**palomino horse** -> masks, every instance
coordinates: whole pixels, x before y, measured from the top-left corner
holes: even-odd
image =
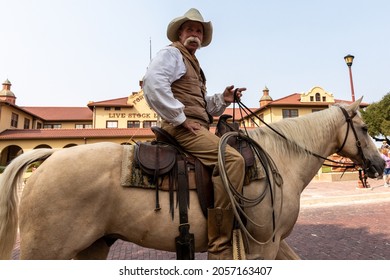
[[[121,168],[123,146],[111,143],[98,143],[58,150],[46,149],[33,150],[19,156],[9,165],[1,176],[0,195],[0,259],[10,258],[17,234],[17,227],[20,226],[20,255],[22,259],[105,259],[108,254],[110,241],[119,238],[146,247],[175,252],[175,238],[178,234],[179,218],[176,212],[173,221],[169,212],[168,192],[160,192],[160,211],[155,211],[155,192],[147,189],[122,187],[119,181]],[[249,132],[251,138],[267,151],[273,161],[284,184],[280,184],[271,192],[267,192],[262,202],[244,210],[250,221],[246,226],[247,231],[253,238],[246,241],[246,250],[250,259],[299,258],[284,240],[292,230],[296,222],[300,207],[300,195],[322,165],[325,160],[314,155],[329,156],[336,152],[351,159],[357,164],[365,166],[366,174],[370,177],[381,176],[384,164],[358,112],[360,100],[348,106],[333,106],[328,109],[300,117],[288,119],[272,124],[272,128],[285,136],[285,139],[267,127],[259,128]],[[195,251],[200,252],[207,251],[207,224],[199,204],[196,192],[191,190],[188,217],[191,226],[190,231],[195,235]],[[31,162],[45,160],[29,179],[24,188],[19,204],[17,187],[21,185],[23,171]],[[266,178],[252,182],[244,188],[244,195],[249,198],[255,198],[267,187]],[[346,117],[341,108],[346,108]]]

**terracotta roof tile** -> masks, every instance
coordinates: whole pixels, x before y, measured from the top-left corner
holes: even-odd
[[[345,103],[350,104],[353,102],[346,100],[334,99],[335,102],[317,102],[319,101],[313,102],[301,102],[301,95],[303,94],[297,93],[293,93],[293,94],[286,96],[276,100],[270,102],[265,106],[263,107],[275,106],[279,106],[277,105],[284,106],[311,106],[309,107],[318,106],[326,106],[339,103]],[[361,102],[361,107],[365,107],[369,105],[368,103]]]
[[[33,114],[38,116],[47,121],[70,121],[79,120],[92,121],[93,116],[93,112],[87,107],[20,107]]]
[[[41,139],[58,139],[91,138],[119,138],[128,137],[130,141],[131,137],[141,137],[153,139],[155,136],[150,128],[103,128],[99,129],[8,129],[0,133],[0,140],[4,140]],[[210,132],[215,133],[216,127],[210,127]],[[246,129],[248,130],[255,129],[251,127]]]
[[[41,118],[41,117],[27,110],[23,107],[18,106],[7,101],[0,100],[0,106],[4,104],[7,104],[5,105],[10,106],[22,111],[28,114],[30,114],[34,116],[34,117]]]
[[[104,128],[100,129],[30,129],[26,130],[22,129],[8,129],[0,133],[0,140],[25,139],[52,139],[75,138],[80,138],[84,137],[91,138],[95,137],[98,138],[106,138],[127,137],[131,138],[133,136],[153,137],[154,135],[150,128],[146,128]]]

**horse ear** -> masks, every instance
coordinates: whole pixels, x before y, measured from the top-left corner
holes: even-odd
[[[350,111],[357,112],[360,106],[361,102],[363,98],[363,96],[361,97],[357,100],[348,106],[350,108],[348,108]]]

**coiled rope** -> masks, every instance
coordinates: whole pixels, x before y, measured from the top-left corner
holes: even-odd
[[[280,219],[283,203],[283,179],[277,169],[276,165],[272,159],[259,144],[249,137],[239,132],[227,132],[220,138],[218,156],[218,162],[221,179],[232,204],[232,209],[236,219],[241,229],[244,233],[245,237],[250,239],[260,245],[264,245],[274,239],[277,228],[279,217]],[[265,177],[267,185],[263,192],[260,193],[257,197],[249,198],[238,192],[234,186],[231,183],[227,174],[225,166],[225,153],[227,141],[231,137],[239,137],[243,140],[247,141],[251,147],[256,157],[265,170],[266,177]],[[244,208],[254,207],[262,201],[269,192],[272,210],[272,222],[273,230],[271,236],[265,242],[257,241],[247,229],[241,217],[243,216],[249,222],[258,227],[264,227],[264,225],[257,224],[245,213]],[[276,185],[280,190],[280,199],[279,214],[277,218],[275,215],[275,201],[276,189]]]

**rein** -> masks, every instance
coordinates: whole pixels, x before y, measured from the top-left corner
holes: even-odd
[[[362,158],[363,164],[363,168],[359,168],[359,178],[365,188],[367,188],[368,187],[367,182],[367,177],[366,172],[362,171],[367,171],[371,166],[371,161],[367,160],[364,154],[362,147],[352,120],[355,117],[356,113],[351,116],[350,117],[344,107],[339,107],[342,111],[345,117],[346,121],[348,125],[347,131],[343,143],[340,148],[336,151],[336,153],[340,152],[344,147],[349,133],[349,129],[351,128],[355,137],[356,142],[356,148],[357,146],[359,156]]]
[[[259,117],[237,98],[235,101],[239,106],[241,118],[243,118],[242,111],[244,111],[247,115],[255,117],[266,126],[278,135],[295,146],[303,150],[309,154],[315,157],[334,163],[335,165],[323,163],[324,166],[333,167],[341,167],[345,168],[343,174],[349,169],[356,169],[358,166],[355,164],[346,165],[345,163],[338,161],[333,160],[320,155],[300,146],[296,143],[287,138],[287,137],[272,127]],[[349,116],[347,112],[343,107],[339,107],[343,113],[345,117],[348,127],[342,146],[335,151],[338,153],[343,149],[347,140],[349,133],[349,129],[351,128],[354,134],[356,141],[356,145],[358,150],[358,154],[362,157],[363,163],[363,171],[367,170],[370,166],[370,162],[365,158],[363,151],[354,126],[352,120],[356,114]],[[365,176],[363,177],[359,176],[359,178],[362,182],[365,187],[367,183],[364,181],[368,178]],[[249,118],[259,127],[259,125],[254,121],[253,117]],[[248,135],[246,128],[245,123],[244,125],[245,134]],[[235,110],[233,106],[233,113]],[[234,123],[234,116],[233,121]]]
[[[280,175],[275,164],[265,151],[261,148],[259,144],[251,139],[248,135],[246,127],[244,122],[245,135],[241,132],[229,132],[224,134],[220,140],[218,156],[218,163],[220,167],[220,175],[229,197],[232,203],[232,208],[237,221],[244,232],[246,237],[258,244],[263,245],[274,239],[277,227],[274,204],[275,182],[282,192],[283,179]],[[238,193],[232,185],[226,173],[224,166],[225,158],[224,153],[228,138],[233,136],[239,137],[245,140],[250,144],[261,163],[265,169],[266,174],[266,178],[269,188],[265,188],[264,192],[254,199],[249,199]],[[255,226],[262,227],[262,225],[258,225],[245,214],[244,207],[251,207],[260,203],[265,196],[269,190],[271,199],[272,211],[272,216],[273,230],[269,239],[264,242],[257,241],[248,231],[241,218],[242,215]],[[233,92],[235,101],[233,105],[233,123],[235,120],[235,103],[239,104],[241,118],[243,118],[242,111],[246,111],[247,115],[254,116],[261,122],[278,135],[290,143],[303,150],[309,154],[318,158],[329,161],[338,165],[334,165],[322,164],[333,167],[345,167],[344,173],[349,168],[356,168],[357,164],[346,165],[342,162],[326,158],[302,147],[289,139],[284,135],[269,125],[254,113],[236,97],[237,89]],[[368,170],[371,164],[364,155],[362,147],[352,120],[356,116],[356,112],[350,117],[344,107],[339,107],[344,114],[347,125],[347,131],[341,147],[336,150],[336,154],[342,151],[347,141],[350,128],[353,132],[355,138],[359,156],[362,158],[364,171]],[[367,176],[359,168],[359,178],[365,188],[367,186]],[[281,199],[280,208],[281,213],[283,203],[283,199]],[[258,124],[250,117],[253,122],[258,126]]]

